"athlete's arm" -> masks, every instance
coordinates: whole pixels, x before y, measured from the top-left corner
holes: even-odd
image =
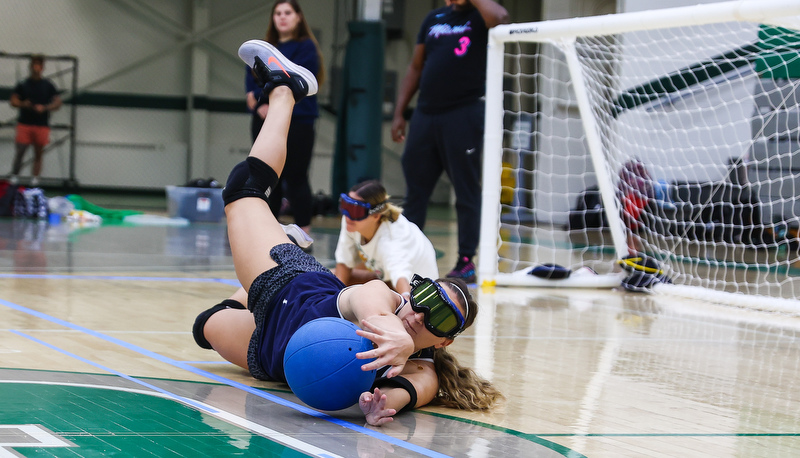
[[[470,0],[473,5],[480,13],[487,28],[491,28],[501,24],[509,23],[509,15],[507,11],[504,7],[492,0]]]
[[[409,104],[412,98],[419,88],[419,84],[425,59],[425,44],[417,44],[414,49],[411,61],[399,88],[396,100],[391,133],[394,141],[399,142],[405,140],[405,130],[406,122],[403,115]]]
[[[351,277],[352,269],[343,263],[337,263],[334,269],[334,275],[343,283],[347,286],[352,285],[351,281]]]
[[[339,310],[344,318],[359,325],[363,329],[357,330],[358,334],[371,340],[377,346],[372,350],[359,353],[355,356],[360,359],[368,359],[375,358],[375,360],[362,366],[362,370],[374,370],[386,365],[393,366],[387,373],[387,378],[400,374],[408,358],[415,350],[413,340],[403,325],[402,321],[395,315],[395,311],[401,301],[400,297],[383,282],[379,280],[374,280],[365,284],[352,287],[342,291],[339,300]]]
[[[12,93],[9,101],[11,106],[15,108],[30,108],[34,105],[28,100],[22,100],[17,93]]]
[[[412,396],[408,388],[400,386],[385,386],[377,389],[372,392],[363,392],[360,398],[359,405],[368,423],[372,425],[377,426],[390,422],[397,412],[407,407],[412,400]],[[412,385],[415,397],[413,408],[421,407],[431,402],[438,393],[438,378],[432,363],[428,361],[412,360],[406,366],[400,375]]]
[[[371,280],[378,279],[375,273],[366,269],[363,265],[352,268],[343,263],[337,263],[334,269],[334,275],[347,286],[362,284],[366,283]]]
[[[255,110],[258,102],[254,93],[254,92],[251,91],[246,93],[246,103],[248,110],[252,112],[253,111]]]
[[[55,111],[59,109],[62,105],[62,100],[60,96],[59,95],[55,95],[52,100],[50,104],[49,104],[44,108],[48,111]]]

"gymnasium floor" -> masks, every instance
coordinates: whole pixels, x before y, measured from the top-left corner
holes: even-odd
[[[177,456],[268,456],[381,457],[385,456],[554,457],[800,457],[800,319],[794,316],[749,312],[710,304],[613,291],[568,291],[499,288],[494,291],[475,290],[483,309],[475,324],[450,347],[461,361],[495,382],[506,399],[491,412],[465,412],[431,407],[398,416],[392,424],[380,428],[366,427],[357,407],[337,412],[319,412],[302,405],[284,385],[260,382],[193,343],[190,328],[196,314],[223,299],[236,288],[224,222],[175,227],[106,225],[99,227],[77,227],[26,220],[0,219],[0,387],[0,457]],[[442,274],[452,265],[455,242],[452,214],[443,210],[426,231],[439,251]],[[331,267],[338,220],[322,217],[314,223],[314,255]]]

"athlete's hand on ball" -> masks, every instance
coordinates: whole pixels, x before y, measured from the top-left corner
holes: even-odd
[[[381,322],[396,319],[396,317],[375,316],[361,321],[361,329],[356,331],[357,334],[372,341],[377,347],[372,350],[357,353],[355,358],[362,359],[376,358],[375,360],[362,366],[362,370],[368,371],[377,369],[386,365],[392,366],[386,373],[386,377],[392,377],[401,373],[408,358],[414,351],[414,343],[411,337],[402,327],[398,330],[393,326],[383,326]]]

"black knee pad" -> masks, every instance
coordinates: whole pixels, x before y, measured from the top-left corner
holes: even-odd
[[[211,345],[204,336],[204,327],[209,318],[218,311],[229,308],[236,309],[245,309],[245,306],[234,300],[230,299],[226,299],[220,303],[204,311],[198,315],[192,329],[194,339],[198,346],[205,349],[212,349]]]
[[[268,202],[269,195],[278,182],[278,175],[271,167],[259,159],[253,157],[249,157],[244,161],[239,163],[232,169],[222,194],[225,205],[245,197],[258,197]]]

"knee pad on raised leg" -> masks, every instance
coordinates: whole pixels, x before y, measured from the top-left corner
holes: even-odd
[[[232,169],[222,194],[225,205],[245,197],[258,197],[268,202],[269,195],[278,182],[278,175],[271,167],[259,159],[253,157],[249,157],[244,161],[239,163]]]
[[[226,299],[220,303],[200,313],[195,320],[192,331],[194,339],[198,346],[205,349],[211,349],[213,348],[204,335],[204,328],[206,323],[211,316],[221,310],[230,308],[235,309],[245,309],[245,307],[237,301],[230,299]]]

